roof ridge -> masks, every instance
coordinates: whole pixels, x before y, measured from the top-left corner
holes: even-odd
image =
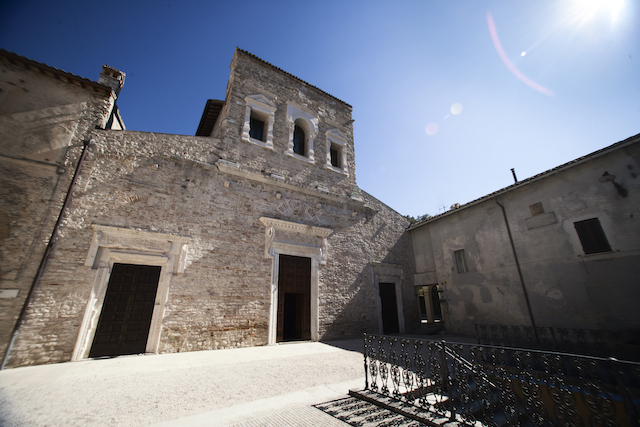
[[[297,80],[305,84],[326,95],[344,104],[352,109],[353,107],[349,104],[317,87],[286,71],[268,62],[245,50],[236,47],[236,51],[237,51],[259,61],[264,64],[269,66]]]

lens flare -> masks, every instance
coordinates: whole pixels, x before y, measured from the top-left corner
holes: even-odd
[[[430,122],[425,128],[425,133],[430,136],[431,136],[435,135],[438,131],[439,129],[439,125],[435,122]]]
[[[499,39],[495,25],[491,14],[487,11],[487,21],[491,37],[495,48],[502,61],[513,74],[520,80],[528,86],[537,91],[552,98],[554,95],[553,91],[535,82],[524,75],[510,60],[504,50]]]
[[[459,103],[455,103],[451,106],[450,110],[453,115],[457,115],[461,113],[463,109],[462,105]]]

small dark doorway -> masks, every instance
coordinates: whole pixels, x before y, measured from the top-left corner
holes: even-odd
[[[395,285],[394,283],[379,283],[379,289],[382,315],[383,331],[384,334],[399,333],[399,327],[396,296]]]
[[[105,297],[89,357],[113,356],[144,353],[145,352],[158,285],[161,267],[153,266],[122,264],[114,264],[107,288]]]
[[[311,259],[309,258],[286,255],[279,255],[278,293],[277,342],[285,341],[306,340],[311,339],[310,315],[311,297]]]

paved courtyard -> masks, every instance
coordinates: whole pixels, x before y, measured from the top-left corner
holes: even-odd
[[[345,424],[310,406],[348,395],[348,389],[360,389],[364,387],[363,359],[361,353],[362,339],[329,343],[304,342],[262,347],[142,356],[133,356],[10,369],[0,371],[0,426],[223,426],[263,419],[262,424],[249,423],[245,425],[313,425],[340,426]],[[281,424],[288,419],[297,420],[295,424]]]
[[[363,390],[364,384],[363,339],[327,342],[302,342],[260,347],[155,355],[131,356],[0,370],[0,426],[150,426],[161,427],[203,426],[266,427],[289,426],[344,426],[348,425],[312,406],[346,398],[349,390]],[[472,337],[422,336],[428,340],[439,339],[472,342]]]

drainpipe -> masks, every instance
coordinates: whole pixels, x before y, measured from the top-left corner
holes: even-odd
[[[497,196],[493,199],[501,208],[507,230],[518,273],[527,307],[530,320],[533,330],[536,341],[539,342],[537,331],[527,291],[515,247],[512,235],[504,206],[498,202]]]
[[[6,364],[18,332],[26,314],[27,309],[34,293],[35,288],[44,271],[44,268],[53,246],[56,234],[63,217],[63,215],[70,201],[72,192],[74,188],[80,168],[85,157],[87,149],[92,141],[83,141],[83,149],[70,184],[58,217],[51,234],[46,248],[21,310],[12,330],[9,342],[5,351],[0,370],[4,369]]]

